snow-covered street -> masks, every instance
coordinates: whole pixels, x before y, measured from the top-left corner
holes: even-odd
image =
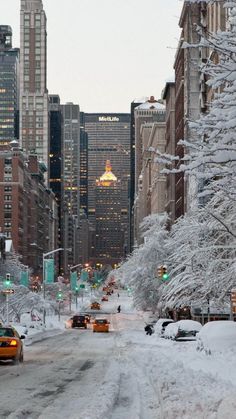
[[[137,312],[132,308],[132,299],[122,290],[119,300],[115,294],[102,307],[102,312],[97,313],[97,317],[108,317],[110,321],[110,334],[92,333],[91,325],[88,330],[70,329],[29,346],[25,346],[25,363],[18,366],[1,363],[0,368],[0,418],[57,419],[61,418],[78,419],[164,419],[191,418],[223,419],[230,415],[235,418],[236,406],[236,354],[226,357],[222,354],[208,356],[195,350],[196,342],[175,342],[159,338],[155,335],[146,336],[143,329],[147,313]],[[116,313],[117,303],[121,304],[121,314]]]

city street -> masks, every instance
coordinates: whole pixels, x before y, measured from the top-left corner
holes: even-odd
[[[110,301],[103,304],[103,311],[111,314],[97,313],[97,317],[107,317],[110,321],[110,333],[93,333],[91,325],[88,330],[70,329],[59,335],[46,339],[31,346],[25,347],[25,363],[17,366],[0,364],[0,418],[57,419],[66,417],[72,419],[157,419],[192,418],[223,419],[228,409],[233,406],[236,391],[235,368],[236,360],[229,365],[220,358],[216,359],[197,353],[194,347],[195,342],[172,342],[152,336],[146,336],[143,329],[144,323],[143,314],[135,312],[131,306],[132,299],[123,291],[119,300],[116,295],[110,296]],[[121,306],[121,314],[116,313],[118,302]],[[226,381],[226,375],[231,382]]]

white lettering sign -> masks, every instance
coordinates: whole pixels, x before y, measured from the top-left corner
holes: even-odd
[[[99,122],[119,122],[120,119],[118,117],[112,116],[101,116],[97,119],[99,119]]]

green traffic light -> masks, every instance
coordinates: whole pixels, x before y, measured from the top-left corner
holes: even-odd
[[[169,278],[169,276],[166,272],[164,275],[163,273],[162,279],[164,280],[168,280]]]

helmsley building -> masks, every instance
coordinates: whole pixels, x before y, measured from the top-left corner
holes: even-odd
[[[84,113],[84,128],[88,136],[88,218],[90,226],[90,251],[89,260],[96,262],[100,262],[101,255],[96,249],[96,198],[96,182],[100,177],[104,169],[104,166],[107,160],[111,161],[113,171],[119,181],[120,195],[120,228],[122,239],[122,253],[121,258],[126,256],[129,250],[129,198],[130,176],[130,114],[122,113]]]

